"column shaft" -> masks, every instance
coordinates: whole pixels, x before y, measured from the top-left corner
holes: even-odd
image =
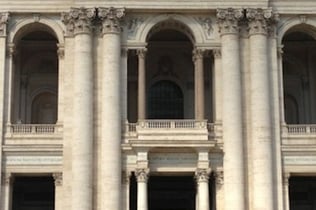
[[[219,49],[215,49],[214,51],[213,49],[214,59],[214,65],[212,78],[213,80],[213,98],[214,96],[213,105],[213,118],[215,123],[221,123],[222,119],[222,73],[222,67],[221,50]]]
[[[204,50],[196,49],[195,49],[193,53],[194,54],[195,72],[195,119],[199,121],[203,120],[205,118],[204,107],[205,106],[204,103],[204,73],[203,56]]]
[[[62,173],[54,173],[53,175],[55,186],[55,210],[63,210],[63,196],[62,179]]]
[[[146,50],[144,49],[139,49],[138,51],[137,49],[138,61],[138,120],[142,120],[146,119],[146,71],[145,66]]]
[[[242,119],[241,84],[240,62],[239,49],[239,38],[237,34],[223,34],[221,39],[222,45],[222,77],[223,75],[222,83],[223,93],[222,98],[223,104],[222,108],[223,120],[223,138],[225,155],[224,156],[224,178],[225,182],[224,186],[225,198],[225,209],[230,209],[233,205],[235,210],[244,210],[245,206],[244,197],[245,197],[244,180],[243,133]]]
[[[197,188],[198,200],[197,198],[198,206],[198,210],[208,210],[210,209],[209,198],[209,183],[208,185],[209,179],[209,172],[211,172],[207,169],[197,169],[195,176],[197,184]]]
[[[121,70],[122,74],[121,91],[121,100],[122,106],[121,110],[122,126],[128,120],[127,117],[128,107],[127,96],[128,92],[127,88],[128,80],[128,74],[127,76],[128,70],[127,64],[128,60],[128,50],[127,48],[123,48],[122,50],[121,48]]]
[[[289,182],[290,174],[287,174],[287,173],[283,175],[283,210],[290,210],[289,201],[290,201],[289,198]]]
[[[14,61],[15,45],[12,43],[10,43],[8,47],[8,53],[6,61],[7,63],[6,77],[7,81],[7,89],[6,94],[7,92],[5,99],[6,97],[7,104],[6,102],[7,109],[6,124],[11,124],[12,122],[12,114],[13,104],[12,102],[14,94],[13,88],[14,90]]]
[[[1,205],[1,209],[6,210],[11,210],[12,208],[12,191],[13,187],[12,184],[13,184],[12,180],[13,178],[11,174],[2,173],[2,183],[1,188],[2,194],[0,198],[1,202],[2,200],[0,207]]]
[[[251,80],[250,84],[251,114],[252,158],[253,163],[252,164],[253,208],[255,210],[274,210],[275,199],[273,187],[273,172],[274,170],[272,162],[272,141],[273,137],[271,127],[272,122],[271,117],[271,113],[273,113],[273,107],[271,106],[270,83],[270,76],[268,66],[268,56],[267,27],[268,21],[266,18],[269,11],[265,11],[258,9],[247,9],[247,17],[249,21],[250,61],[250,66]]]
[[[93,154],[93,96],[92,63],[92,42],[91,35],[87,33],[83,33],[75,35],[74,64],[74,101],[73,108],[74,112],[73,121],[73,158],[72,173],[73,183],[72,187],[73,189],[72,193],[73,199],[72,208],[75,210],[92,210],[92,190],[93,184],[92,180]]]
[[[137,210],[148,210],[148,192],[147,188],[148,176],[148,172],[150,172],[146,169],[138,169],[136,170],[137,186]]]
[[[102,131],[101,152],[102,156],[101,160],[102,164],[102,182],[101,180],[102,185],[101,190],[104,197],[102,200],[102,209],[121,209],[121,160],[121,148],[121,101],[120,94],[121,96],[120,87],[120,64],[121,60],[120,56],[121,52],[120,43],[120,38],[119,34],[113,33],[105,33],[103,37],[103,64],[102,87]]]
[[[58,110],[57,117],[57,124],[63,124],[64,112],[64,72],[64,46],[60,44],[58,44],[58,48],[57,52],[58,56],[58,103],[57,112]]]

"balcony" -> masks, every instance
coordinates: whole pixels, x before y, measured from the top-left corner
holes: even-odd
[[[5,144],[61,144],[62,142],[62,125],[50,124],[10,124],[6,126],[5,139]]]
[[[311,148],[313,148],[310,146],[316,146],[316,124],[300,124],[296,125],[290,124],[292,125],[284,125],[282,131],[282,145],[284,146],[288,146],[303,147],[307,146]]]
[[[146,120],[136,123],[127,123],[125,129],[125,143],[153,145],[170,145],[168,146],[177,145],[202,144],[206,143],[208,144],[210,143],[215,144],[217,138],[215,134],[215,131],[218,126],[212,123],[209,123],[205,120],[201,121],[193,120]]]

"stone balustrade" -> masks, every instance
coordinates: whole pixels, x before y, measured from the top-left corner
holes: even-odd
[[[287,132],[288,135],[300,135],[311,134],[315,134],[316,136],[316,124],[299,124],[295,125],[286,125],[284,131]]]
[[[7,126],[7,133],[16,134],[26,134],[24,135],[31,134],[52,134],[59,133],[62,131],[62,127],[61,125],[51,124],[12,124]]]

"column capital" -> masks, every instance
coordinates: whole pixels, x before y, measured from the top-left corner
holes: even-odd
[[[59,59],[63,59],[65,54],[65,48],[63,44],[59,44],[58,42],[57,47],[57,54],[59,58]]]
[[[217,170],[219,171],[215,171],[215,174],[214,172],[215,178],[216,186],[222,186],[224,183],[224,174],[223,170]]]
[[[148,180],[149,172],[150,170],[147,168],[138,168],[140,169],[136,169],[135,174],[137,181],[138,182],[145,182],[145,184]]]
[[[2,185],[10,185],[12,183],[14,176],[13,178],[12,173],[2,173],[2,181],[1,179]]]
[[[53,173],[53,175],[55,186],[62,186],[63,180],[63,174],[60,172],[56,172],[58,173]]]
[[[147,48],[138,48],[140,49],[136,49],[136,54],[141,58],[145,58],[147,53]]]
[[[282,179],[283,181],[283,185],[288,186],[289,185],[290,173],[283,173]]]
[[[81,7],[79,8],[71,8],[70,12],[65,12],[61,14],[61,19],[62,21],[66,26],[67,33],[70,35],[74,35],[82,33],[91,33],[92,31],[92,21],[96,16],[96,9],[94,8],[87,8]]]
[[[8,57],[13,58],[16,54],[17,53],[16,46],[14,43],[9,43],[7,46],[7,55]]]
[[[216,48],[212,50],[212,52],[214,56],[214,58],[221,58],[221,49],[220,48]]]
[[[249,35],[261,34],[266,35],[273,32],[274,30],[274,26],[278,19],[278,15],[274,13],[273,12],[271,8],[265,9],[260,9],[262,8],[257,9],[253,8],[250,8],[246,10],[246,17],[248,20],[248,25]]]
[[[6,36],[7,22],[8,24],[9,17],[9,13],[7,12],[3,12],[5,13],[0,13],[0,36]]]
[[[219,33],[220,31],[221,35],[228,34],[238,34],[239,32],[239,22],[244,16],[244,14],[243,9],[237,9],[229,8],[227,9],[217,9],[217,22],[219,26]]]
[[[195,48],[192,53],[193,53],[193,61],[196,61],[198,59],[203,59],[204,56],[207,50],[206,49],[196,48]]]
[[[98,8],[98,16],[102,21],[102,32],[103,34],[112,33],[120,33],[122,29],[121,30],[120,22],[125,15],[125,9],[123,8],[115,8],[111,7],[109,8]]]
[[[209,181],[209,177],[211,170],[209,169],[200,169],[200,168],[196,170],[195,173],[195,178],[197,182],[198,183],[203,182],[207,182]]]
[[[279,45],[277,48],[278,57],[281,58],[282,58],[282,57],[284,53],[283,49],[284,45]]]

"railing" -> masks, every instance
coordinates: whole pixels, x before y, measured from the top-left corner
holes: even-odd
[[[202,128],[206,128],[207,124],[206,121],[186,120],[147,120],[139,122],[139,127],[142,128],[162,129],[191,129]]]
[[[56,133],[60,130],[57,128],[61,127],[54,124],[13,124],[8,126],[8,130],[10,133],[17,134],[51,134]]]
[[[286,125],[285,127],[288,134],[300,135],[305,134],[316,134],[316,125],[312,124],[306,125],[308,124],[301,124],[299,125]]]

